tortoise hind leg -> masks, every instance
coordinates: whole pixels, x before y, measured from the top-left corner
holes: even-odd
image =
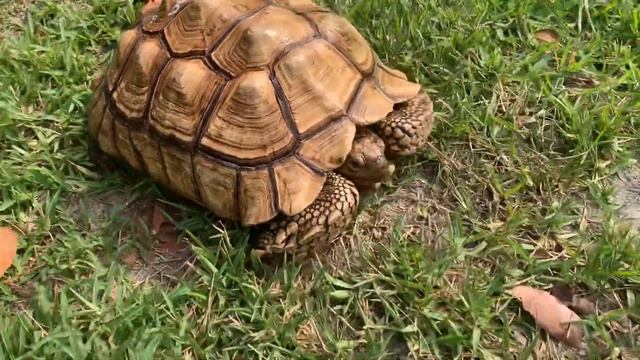
[[[390,158],[401,156],[412,155],[425,145],[434,125],[433,103],[427,94],[421,94],[403,103],[397,104],[393,111],[384,119],[374,125],[374,129],[379,136],[384,140],[386,147],[386,153]]]
[[[352,182],[333,172],[328,175],[322,190],[314,202],[300,213],[292,216],[280,217],[265,225],[265,229],[258,234],[258,245],[254,252],[259,257],[284,254],[293,255],[295,260],[303,262],[313,257],[314,253],[320,253],[327,250],[336,237],[350,224],[354,217],[359,201],[359,195],[355,186]]]

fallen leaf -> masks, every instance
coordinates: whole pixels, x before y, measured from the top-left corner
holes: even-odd
[[[166,227],[170,228],[175,229],[174,225],[173,220],[180,221],[183,215],[181,211],[177,208],[168,204],[160,202],[154,202],[152,212],[151,226],[151,230],[153,234],[157,234]]]
[[[597,310],[595,305],[590,301],[579,296],[575,295],[575,291],[566,285],[560,284],[555,284],[550,290],[550,294],[555,297],[563,304],[567,306],[574,311],[579,315],[584,315],[595,314]]]
[[[137,263],[140,257],[137,249],[132,249],[132,250],[125,253],[121,256],[121,262],[130,267],[134,267]]]
[[[549,293],[552,295],[562,303],[566,305],[568,303],[572,303],[573,299],[573,292],[568,285],[560,284],[556,284],[550,289]]]
[[[165,228],[175,228],[172,218],[179,222],[182,217],[180,210],[167,204],[157,201],[151,201],[140,208],[135,216],[135,231],[143,238],[148,236],[149,232],[155,237],[157,237],[159,233],[163,232]]]
[[[578,297],[575,297],[571,307],[576,313],[583,315],[596,314],[597,310],[596,306],[590,301],[586,299]]]
[[[165,215],[161,206],[155,205],[153,208],[152,219],[151,230],[154,235],[159,233],[165,223],[170,223],[170,222]]]
[[[9,228],[4,227],[0,227],[0,277],[2,277],[6,271],[12,264],[14,259],[17,254],[18,236],[16,232]]]
[[[574,322],[581,320],[579,316],[555,297],[548,292],[526,286],[516,286],[511,290],[511,294],[521,302],[524,309],[532,315],[538,325],[556,339],[576,348],[579,347],[583,337],[583,333],[580,325]]]
[[[180,234],[176,231],[165,231],[160,234],[157,244],[157,247],[162,251],[169,253],[177,253],[181,251],[186,248],[184,244],[179,244]]]
[[[534,35],[537,40],[541,42],[550,43],[554,43],[558,41],[559,37],[558,33],[554,30],[550,29],[542,29],[544,30],[537,31]]]

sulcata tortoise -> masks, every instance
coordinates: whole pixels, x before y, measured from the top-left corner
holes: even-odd
[[[259,229],[255,251],[259,255],[287,254],[305,258],[327,247],[354,217],[359,203],[359,190],[373,188],[394,172],[393,158],[416,153],[426,142],[434,123],[432,102],[420,85],[409,81],[404,74],[383,64],[363,37],[346,19],[308,0],[153,0],[144,7],[135,26],[121,35],[114,61],[97,76],[92,86],[94,93],[88,108],[90,142],[94,161],[97,154],[113,160],[119,159],[135,169],[143,172],[168,189],[207,208],[219,217]]]

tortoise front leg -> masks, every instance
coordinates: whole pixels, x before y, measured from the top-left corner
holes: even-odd
[[[286,253],[293,256],[294,260],[303,262],[313,257],[314,253],[320,253],[326,251],[335,239],[352,221],[359,203],[359,194],[354,184],[340,175],[332,172],[328,175],[323,188],[314,202],[300,213],[292,216],[278,218],[265,225],[265,229],[258,234],[258,246],[253,252],[260,257]]]
[[[427,94],[421,94],[403,103],[397,104],[393,111],[384,119],[373,125],[373,130],[384,140],[386,147],[386,153],[388,157],[392,158],[400,156],[412,155],[425,145],[434,125],[433,103]]]

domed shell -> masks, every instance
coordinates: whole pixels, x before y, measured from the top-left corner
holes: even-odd
[[[420,85],[408,81],[405,75],[382,64],[359,32],[344,18],[320,7],[311,0],[157,0],[144,8],[136,26],[122,34],[114,60],[94,84],[95,93],[89,106],[89,132],[105,153],[123,160],[135,169],[146,172],[159,183],[187,198],[202,204],[219,216],[249,225],[264,223],[279,214],[296,214],[312,203],[319,193],[329,172],[339,167],[350,151],[357,127],[372,124],[392,111],[394,104],[410,99],[420,91]]]

